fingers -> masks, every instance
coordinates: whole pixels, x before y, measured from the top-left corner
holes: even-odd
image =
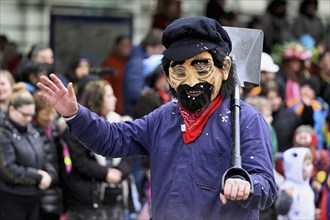
[[[248,198],[250,194],[250,188],[251,188],[249,183],[247,184],[246,184],[244,189],[243,196],[241,200],[245,200],[248,199]]]
[[[232,200],[245,200],[249,197],[250,191],[250,183],[244,180],[238,179],[227,179],[225,183],[223,197],[220,195],[221,202],[222,201],[224,201],[224,198]]]
[[[66,90],[66,88],[60,79],[54,74],[50,74],[50,77],[57,87],[58,89],[62,90]]]
[[[49,79],[46,75],[45,77],[44,75],[40,77],[40,82],[37,83],[37,87],[42,90],[46,92],[47,94],[52,95],[53,93],[57,93],[58,90],[66,92],[66,88],[59,78],[54,74],[50,74],[50,78]]]
[[[75,91],[74,91],[72,82],[71,81],[68,85],[68,91],[69,97],[74,97],[75,95]]]
[[[37,83],[38,87],[41,86],[41,89],[47,87],[51,90],[54,91],[56,91],[58,88],[52,80],[54,80],[53,77],[55,76],[56,79],[57,77],[56,78],[55,74],[51,74],[51,76],[54,75],[51,80],[46,76],[44,76],[44,75],[40,77],[40,82]]]
[[[45,93],[50,95],[51,96],[53,95],[53,91],[47,86],[43,83],[41,82],[39,82],[36,84],[39,89],[45,92]],[[43,94],[42,97],[44,97]]]
[[[227,202],[227,200],[225,196],[221,193],[220,195],[220,199],[223,204],[225,205]]]

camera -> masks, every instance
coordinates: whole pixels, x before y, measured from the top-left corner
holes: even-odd
[[[106,67],[92,67],[90,70],[90,74],[97,75],[101,77],[102,79],[102,76],[107,75],[113,77],[117,77],[117,72],[114,68]]]

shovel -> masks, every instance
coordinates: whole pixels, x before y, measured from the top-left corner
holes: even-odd
[[[242,168],[242,164],[240,150],[240,87],[246,87],[246,88],[258,86],[260,83],[260,66],[264,34],[261,30],[244,28],[224,27],[232,41],[232,49],[231,56],[236,64],[237,71],[238,83],[236,84],[234,93],[231,98],[232,129],[232,166],[223,174],[221,185],[221,192],[223,193],[225,182],[228,178],[239,176],[243,178],[250,183],[250,194],[254,194],[254,189],[251,177],[247,171]]]

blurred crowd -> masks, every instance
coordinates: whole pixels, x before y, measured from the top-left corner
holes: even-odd
[[[38,97],[40,92],[36,86],[40,76],[56,73],[65,85],[72,82],[79,102],[106,120],[114,123],[133,120],[142,117],[172,99],[166,77],[162,74],[161,63],[164,47],[160,41],[164,29],[172,21],[181,16],[181,5],[179,0],[166,0],[157,6],[151,27],[139,44],[133,46],[131,36],[119,35],[112,43],[112,48],[100,66],[105,70],[109,68],[116,73],[97,72],[90,59],[83,57],[74,57],[74,61],[66,72],[58,73],[54,67],[54,51],[47,45],[34,44],[26,55],[18,52],[17,45],[4,35],[0,37],[0,220],[8,220],[3,216],[11,216],[11,219],[77,220],[96,219],[150,219],[149,211],[151,206],[149,165],[148,158],[106,158],[96,154],[87,149],[68,132],[66,124],[54,108]],[[317,15],[318,0],[301,0],[300,7],[295,19],[290,24],[286,16],[286,0],[271,0],[262,16],[254,17],[246,24],[239,24],[236,13],[225,10],[225,0],[209,0],[205,6],[205,16],[215,19],[223,25],[260,29],[264,31],[263,52],[261,57],[260,86],[251,88],[241,88],[241,98],[248,103],[255,106],[265,118],[269,125],[273,140],[273,153],[274,171],[279,191],[278,199],[272,206],[260,213],[260,219],[298,219],[308,211],[317,219],[330,220],[330,187],[329,164],[330,140],[330,59],[329,30]],[[312,162],[312,172],[305,175],[304,165],[308,157]],[[296,158],[303,154],[302,166],[294,166],[292,155]],[[304,173],[299,180],[296,173]],[[302,148],[309,150],[302,153]]]

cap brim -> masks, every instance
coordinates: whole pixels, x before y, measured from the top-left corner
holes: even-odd
[[[199,39],[185,39],[174,42],[169,48],[167,48],[163,53],[166,59],[173,61],[183,61],[188,59],[203,52],[210,50],[216,47],[217,46],[213,43],[205,40]]]
[[[272,66],[261,68],[261,71],[267,72],[271,72],[275,73],[279,71],[279,66],[277,65],[272,65]]]

